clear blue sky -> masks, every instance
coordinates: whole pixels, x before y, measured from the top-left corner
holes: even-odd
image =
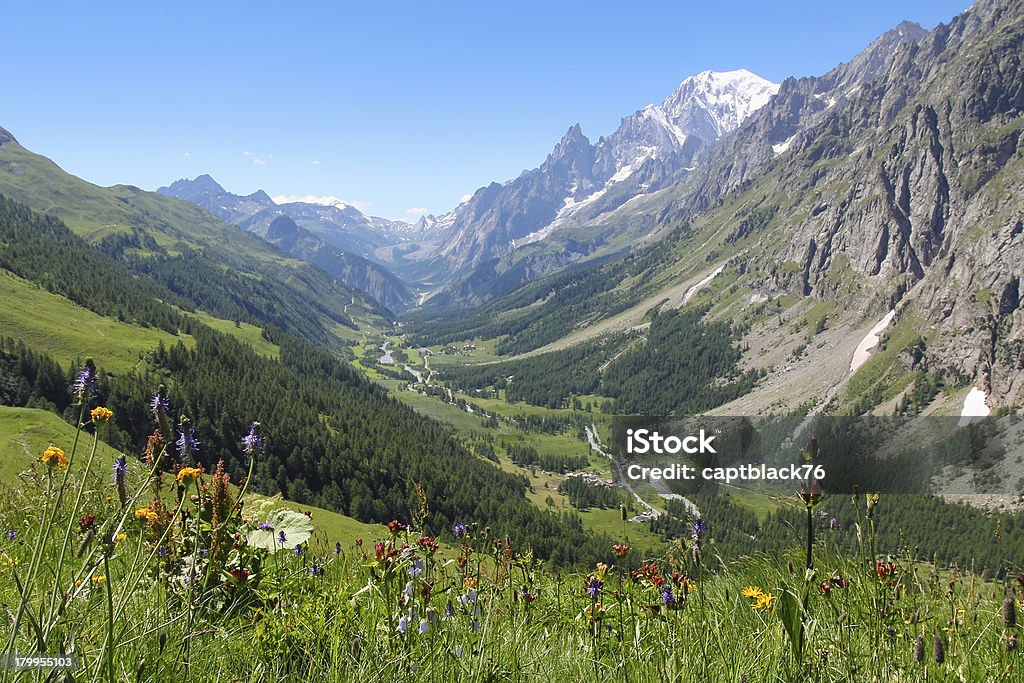
[[[684,77],[701,71],[745,68],[777,82],[791,75],[817,75],[852,57],[878,35],[905,18],[930,28],[966,9],[970,0],[865,0],[858,2],[669,2],[645,4],[541,1],[537,2],[250,3],[182,2],[85,3],[8,2],[0,23],[2,102],[0,122],[31,150],[50,156],[68,171],[102,185],[128,183],[149,189],[208,172],[230,191],[243,194],[262,188],[272,195],[319,195],[359,202],[371,214],[399,218],[421,209],[443,213],[482,184],[505,180],[539,164],[570,125],[578,121],[592,141],[615,130],[621,117],[667,96]]]

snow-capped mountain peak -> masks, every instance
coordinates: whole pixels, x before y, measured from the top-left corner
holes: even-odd
[[[684,80],[676,90],[660,105],[668,119],[685,128],[688,124],[703,128],[707,125],[705,135],[711,134],[709,141],[716,139],[738,128],[748,116],[766,104],[772,96],[778,92],[780,85],[764,79],[745,69],[717,72],[706,70]]]

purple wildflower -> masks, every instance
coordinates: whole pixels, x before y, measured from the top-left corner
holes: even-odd
[[[176,443],[181,457],[185,457],[189,453],[198,451],[200,443],[196,438],[194,428],[189,424],[183,424],[181,429],[178,431],[179,437]]]
[[[705,522],[701,518],[697,518],[694,523],[692,533],[692,537],[695,539],[700,539],[706,531],[707,527]]]
[[[285,544],[287,539],[284,531],[283,530],[278,533],[277,543],[281,545]]]
[[[334,547],[333,552],[336,556],[340,555],[342,550],[340,542],[336,542],[336,543]]]
[[[676,604],[676,600],[671,587],[667,582],[663,587],[661,594],[662,603],[668,606],[672,606]]]
[[[304,549],[302,545],[301,544],[297,544],[294,548],[293,552],[296,556],[300,556],[304,554]]]
[[[603,587],[603,582],[596,577],[592,577],[588,585],[586,592],[591,597],[597,597]]]
[[[454,525],[453,530],[453,534],[456,539],[461,538],[467,535],[468,529],[466,525],[461,522],[459,522]]]
[[[157,552],[158,556],[162,558],[167,556],[169,554],[169,550],[167,546],[162,546],[160,547],[159,547]]]
[[[450,618],[455,615],[454,607],[450,599],[446,606],[444,614],[446,618]]]
[[[324,568],[316,563],[315,562],[310,565],[309,572],[311,576],[320,577],[324,575]]]
[[[425,569],[425,564],[422,558],[416,558],[409,564],[408,570],[410,577],[415,578],[419,577]]]
[[[115,483],[119,485],[123,484],[128,471],[126,456],[122,454],[116,459],[112,469],[114,477]]]
[[[126,479],[128,467],[126,458],[122,453],[116,460],[112,469],[117,493],[120,502],[122,506],[126,504],[127,500],[127,492]]]
[[[429,629],[429,621],[425,618],[421,620],[419,626],[419,634],[427,634]]]
[[[154,417],[155,418],[159,419],[161,414],[166,414],[169,410],[169,401],[161,389],[153,396],[150,402],[151,410]]]
[[[246,455],[253,456],[263,450],[263,441],[260,432],[260,423],[255,421],[250,424],[250,428],[248,434],[242,438],[242,447],[243,451]]]
[[[271,531],[275,530],[273,526],[267,522],[260,522],[257,528],[260,530]]]
[[[17,535],[17,531],[16,531],[12,529],[6,532],[6,536],[9,541],[12,541],[16,539]]]
[[[397,631],[404,634],[407,630],[408,626],[408,616],[402,615],[399,620],[397,627]]]
[[[87,400],[95,385],[96,379],[95,366],[90,358],[81,371],[77,374],[74,386],[75,396],[82,402]]]
[[[202,547],[198,549],[197,554],[199,558],[207,558],[209,554],[208,548]]]

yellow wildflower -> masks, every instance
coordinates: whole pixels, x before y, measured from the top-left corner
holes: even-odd
[[[751,607],[756,610],[767,609],[771,608],[772,605],[776,599],[776,597],[770,593],[762,593],[757,597],[756,602]]]
[[[116,542],[120,542],[125,541],[127,537],[125,533],[121,532],[121,533],[116,534],[115,540]],[[154,514],[154,519],[155,517],[155,512]]]
[[[608,565],[602,562],[598,562],[595,567],[597,578],[603,578],[607,573],[609,568]]]
[[[476,588],[478,584],[477,579],[473,577],[465,577],[463,584],[463,590],[467,590]]]
[[[93,575],[92,580],[93,584],[98,586],[103,584],[106,580],[106,575]]]
[[[109,409],[105,407],[98,407],[91,410],[90,414],[94,423],[105,423],[113,416],[113,412]]]
[[[68,464],[68,458],[65,452],[60,448],[50,445],[44,452],[40,459],[40,461],[52,467],[56,467],[62,471],[66,469]]]
[[[134,514],[136,518],[147,521],[151,525],[155,523],[158,519],[158,514],[147,506],[136,510]]]
[[[191,467],[184,467],[177,473],[177,481],[180,483],[184,483],[187,481],[194,481],[202,472],[201,468]]]
[[[759,587],[753,586],[747,586],[742,589],[742,593],[743,597],[751,599],[755,599],[762,595],[762,591]]]

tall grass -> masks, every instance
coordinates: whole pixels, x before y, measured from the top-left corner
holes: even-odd
[[[446,535],[446,547],[417,531],[429,509],[425,495],[411,528],[394,521],[385,537],[332,545],[301,512],[258,510],[219,468],[192,468],[186,422],[167,415],[162,390],[154,398],[154,430],[142,459],[129,458],[121,475],[98,477],[79,461],[91,458],[104,423],[81,392],[78,434],[68,447],[66,468],[52,455],[22,476],[23,486],[0,503],[0,598],[6,609],[5,654],[74,653],[80,665],[72,672],[4,670],[1,681],[44,680],[107,681],[459,681],[895,681],[899,680],[1024,681],[1018,657],[1018,599],[1024,577],[995,582],[909,557],[877,557],[874,552],[874,527],[885,523],[884,508],[899,501],[871,496],[861,510],[862,552],[847,556],[830,550],[827,530],[813,539],[795,532],[792,551],[784,557],[750,557],[712,572],[705,567],[714,550],[714,531],[699,523],[667,552],[645,557],[622,542],[608,549],[608,561],[578,573],[545,566],[511,538],[498,538],[469,519]],[[256,426],[243,446],[254,463],[261,455]]]

